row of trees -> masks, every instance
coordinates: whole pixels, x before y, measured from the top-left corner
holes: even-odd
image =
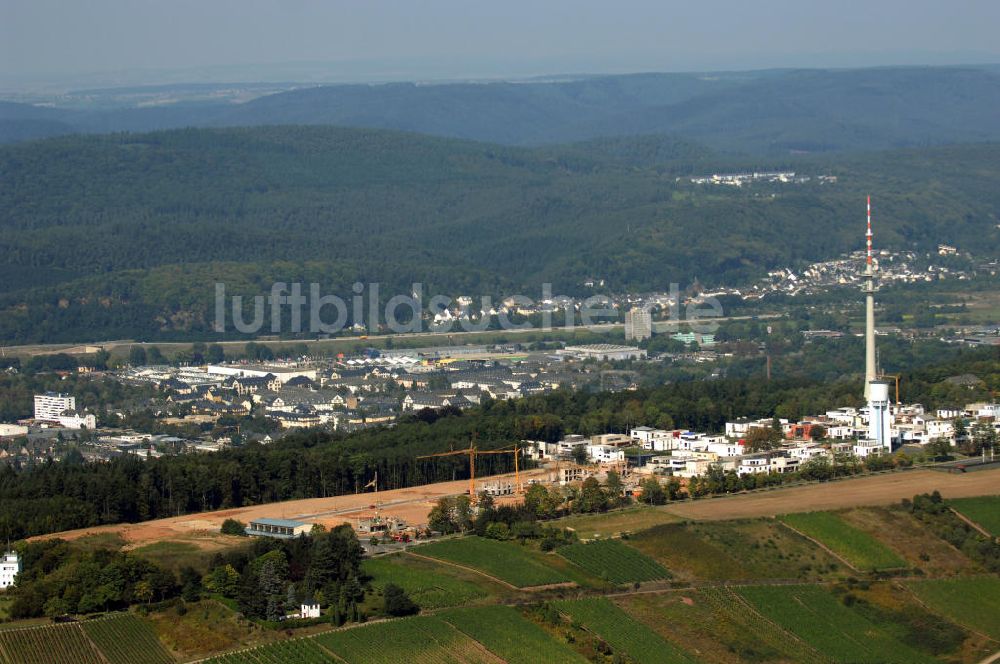
[[[951,510],[938,491],[927,494],[921,494],[902,502],[903,507],[926,525],[930,530],[989,571],[995,573],[1000,572],[1000,544],[994,538],[985,536],[960,518]]]
[[[55,539],[25,543],[18,547],[23,562],[17,585],[11,592],[14,599],[10,610],[12,618],[26,618],[42,616],[56,617],[68,614],[83,614],[122,609],[132,604],[146,604],[176,596],[183,586],[174,573],[140,557],[108,548],[87,549],[63,540]],[[182,576],[192,576],[189,569]]]
[[[360,567],[364,552],[352,528],[345,524],[328,531],[323,526],[315,526],[310,534],[291,539],[256,538],[246,547],[235,547],[214,556],[205,575],[201,577],[193,595],[211,593],[235,600],[244,614],[255,619],[277,621],[298,610],[303,602],[314,602],[330,609],[331,620],[337,624],[360,616],[358,604],[364,597],[366,580]],[[221,527],[224,534],[245,536],[245,524],[228,518]]]

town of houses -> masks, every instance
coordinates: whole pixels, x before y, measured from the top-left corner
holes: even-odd
[[[49,458],[59,459],[68,446],[62,443],[75,438],[86,459],[99,460],[130,453],[144,459],[170,454],[219,451],[234,444],[234,438],[267,444],[290,430],[318,427],[347,432],[366,427],[390,425],[402,415],[447,408],[465,409],[480,404],[484,399],[509,400],[562,388],[577,389],[596,381],[586,360],[640,358],[646,354],[638,348],[610,343],[564,347],[552,352],[521,353],[517,346],[464,346],[395,351],[370,352],[358,357],[321,360],[278,361],[265,364],[240,363],[200,366],[132,366],[110,375],[125,384],[154,387],[157,397],[139,407],[152,409],[158,425],[214,430],[192,438],[104,427],[95,413],[77,411],[75,395],[55,393],[36,394],[34,417],[11,424],[0,424],[0,462],[24,464]],[[259,416],[272,424],[267,432],[219,431],[217,423],[249,416]],[[606,380],[601,387],[627,389],[635,384],[611,385]]]
[[[449,408],[466,409],[487,400],[511,400],[560,388],[578,389],[595,381],[586,360],[642,357],[638,348],[605,344],[566,347],[555,352],[518,353],[518,349],[472,346],[390,351],[328,361],[301,360],[257,365],[244,363],[186,367],[148,366],[122,369],[116,377],[126,383],[152,386],[157,389],[156,413],[161,423],[204,425],[215,433],[190,438],[102,427],[93,413],[77,411],[74,395],[53,393],[35,395],[35,417],[15,424],[0,424],[0,462],[23,465],[48,458],[59,459],[67,448],[65,440],[78,439],[77,447],[87,460],[105,460],[128,453],[147,460],[167,454],[208,453],[225,449],[239,441],[268,444],[290,430],[317,427],[346,431],[372,426],[390,425],[402,415]],[[742,474],[794,472],[812,458],[865,457],[883,452],[868,441],[868,407],[843,407],[797,421],[766,419],[729,421],[720,433],[654,429],[638,425],[626,433],[566,437],[559,442],[523,441],[524,451],[536,461],[573,460],[630,467],[636,474],[651,473],[686,478],[703,475],[714,467]],[[890,419],[893,448],[907,447],[910,452],[942,439],[956,445],[956,421],[961,420],[970,428],[981,421],[1000,432],[1000,403],[972,403],[927,413],[921,404],[892,405]],[[210,427],[226,416],[243,417],[253,413],[273,423],[273,431],[249,433]],[[750,451],[747,441],[754,428],[780,429],[780,444],[767,451]],[[562,482],[575,480],[585,469],[570,463],[563,468]],[[976,377],[950,377],[957,384]]]
[[[569,435],[557,442],[523,441],[529,456],[537,461],[584,460],[584,464],[569,465],[560,467],[559,483],[566,484],[615,468],[626,469],[634,475],[662,475],[688,479],[705,475],[714,468],[742,475],[797,472],[809,460],[824,458],[832,462],[849,458],[863,459],[886,451],[870,444],[868,408],[844,407],[795,422],[784,419],[740,419],[726,423],[724,431],[719,433],[698,432],[680,429],[666,430],[637,425],[626,433],[589,436]],[[921,404],[893,406],[891,414],[893,448],[913,453],[934,441],[944,440],[951,446],[957,445],[956,422],[961,420],[969,430],[979,422],[991,427],[1000,435],[1000,403],[977,402],[963,407],[926,412]],[[780,426],[780,441],[772,450],[749,451],[747,439],[753,429],[773,429]]]
[[[882,250],[876,253],[876,261],[879,280],[883,285],[924,283],[950,279],[967,280],[981,274],[996,276],[1000,271],[1000,264],[995,260],[987,261],[975,261],[969,254],[959,255],[956,249],[947,245],[940,245],[936,254],[918,254],[914,252],[897,252]],[[867,252],[859,250],[835,259],[813,263],[799,269],[788,267],[773,270],[764,278],[747,289],[738,290],[726,289],[725,293],[738,295],[746,300],[757,300],[776,294],[794,295],[819,293],[840,286],[861,286]],[[948,266],[949,257],[962,258],[963,267]]]

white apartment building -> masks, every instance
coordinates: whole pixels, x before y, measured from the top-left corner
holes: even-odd
[[[969,416],[973,417],[984,418],[990,417],[995,418],[1000,418],[1000,403],[974,403],[966,405],[965,413]]]
[[[629,434],[633,440],[637,441],[645,447],[649,442],[650,444],[656,433],[666,433],[652,427],[642,426],[631,428]]]
[[[945,438],[950,440],[954,440],[954,424],[951,420],[943,419],[929,419],[924,422],[926,431],[925,442],[929,442],[937,438]]]
[[[759,474],[765,474],[771,471],[771,460],[768,454],[762,455],[750,455],[742,457],[739,461],[739,465],[737,471],[738,475]]]
[[[0,590],[15,586],[15,578],[21,571],[21,562],[17,552],[11,551],[4,554],[0,562]]]
[[[602,463],[607,463],[624,461],[625,457],[624,449],[607,445],[587,445],[587,454],[591,461]]]
[[[869,456],[876,456],[886,452],[886,448],[879,441],[868,439],[860,439],[852,448],[852,453],[859,458],[865,458]]]
[[[650,311],[643,307],[634,307],[627,312],[625,319],[625,341],[640,341],[652,337],[652,317]]]
[[[740,456],[746,453],[746,448],[744,444],[737,442],[731,442],[724,440],[722,441],[709,443],[707,447],[707,451],[716,454],[721,457],[729,457]]]
[[[77,429],[86,428],[92,430],[96,428],[96,416],[91,413],[87,413],[79,414],[74,411],[69,414],[63,416],[59,416],[56,420],[60,425],[67,429]]]
[[[588,445],[590,442],[588,438],[582,435],[576,434],[571,434],[566,436],[558,443],[557,454],[565,458],[571,456],[575,447]]]
[[[46,394],[34,395],[34,418],[38,420],[57,421],[62,413],[67,410],[76,410],[76,401],[74,396],[67,394],[51,392],[47,392]]]

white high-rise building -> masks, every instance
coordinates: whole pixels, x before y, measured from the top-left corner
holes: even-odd
[[[34,396],[34,416],[35,420],[57,421],[62,413],[67,410],[76,410],[76,404],[75,397],[69,394],[48,392],[44,394]]]
[[[652,319],[651,312],[647,309],[643,307],[634,307],[627,312],[625,320],[625,337],[626,341],[640,341],[652,337]]]
[[[21,571],[21,564],[19,556],[16,552],[11,551],[4,554],[0,561],[0,589],[5,589],[14,586],[16,577]]]

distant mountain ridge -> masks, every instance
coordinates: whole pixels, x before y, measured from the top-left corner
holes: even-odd
[[[703,74],[638,74],[521,82],[349,85],[321,86],[268,95],[240,104],[199,103],[96,111],[69,111],[0,102],[0,143],[75,132],[143,131],[193,126],[322,125],[405,130],[437,136],[525,146],[584,141],[600,137],[666,133],[699,142],[721,152],[769,155],[877,149],[1000,140],[1000,69],[994,66],[910,67],[837,70],[773,70]]]

